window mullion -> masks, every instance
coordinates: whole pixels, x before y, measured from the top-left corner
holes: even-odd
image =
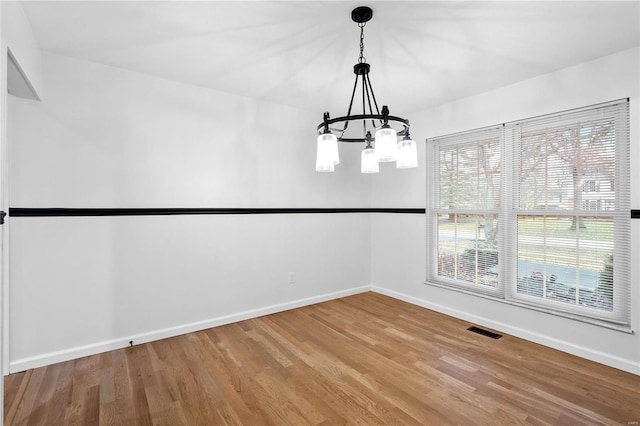
[[[501,254],[501,275],[503,278],[500,283],[503,298],[510,299],[512,295],[512,286],[508,284],[516,281],[516,248],[512,236],[517,235],[517,223],[515,219],[514,210],[515,205],[513,198],[517,193],[514,189],[514,176],[518,176],[519,170],[514,169],[514,152],[519,145],[519,128],[516,126],[508,127],[504,125],[501,134],[502,145],[501,149],[502,157],[502,165],[501,212],[503,218],[499,244],[502,249]]]

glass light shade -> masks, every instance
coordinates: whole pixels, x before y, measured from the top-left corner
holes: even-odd
[[[375,136],[375,148],[379,162],[389,162],[396,161],[398,154],[398,150],[397,135],[395,130],[391,128],[386,128],[384,127],[377,130]]]
[[[418,163],[417,156],[417,150],[415,141],[408,139],[402,139],[398,144],[398,159],[396,165],[397,168],[413,168],[417,167]]]
[[[335,165],[339,163],[337,139],[333,134],[327,133],[318,136],[317,141],[316,172],[333,172],[335,169]]]
[[[334,164],[335,165],[339,164],[339,157],[338,142],[336,136],[330,133],[326,133],[318,136],[318,141],[323,140],[323,143],[327,143],[327,149],[329,150],[329,154]]]
[[[374,149],[370,147],[363,149],[361,156],[361,173],[379,173],[379,166],[378,159],[376,153]]]

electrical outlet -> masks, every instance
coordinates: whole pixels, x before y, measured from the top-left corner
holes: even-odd
[[[289,284],[295,284],[295,273],[293,272],[289,272]]]

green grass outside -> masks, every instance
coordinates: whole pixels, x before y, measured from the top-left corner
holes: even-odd
[[[576,238],[578,235],[581,239],[590,240],[600,240],[609,241],[613,239],[613,222],[600,219],[584,219],[583,222],[584,227],[577,227],[577,229],[571,229],[573,219],[569,218],[554,219],[548,218],[544,222],[542,218],[530,219],[520,220],[518,224],[518,231],[521,236],[532,236],[539,235],[546,221],[546,234],[555,238]],[[474,220],[468,220],[456,223],[447,221],[441,221],[438,228],[442,231],[453,231],[457,228],[458,232],[475,232],[478,228],[478,222]],[[479,223],[483,223],[482,219]]]
[[[613,222],[599,218],[584,218],[581,226],[572,228],[572,218],[552,218],[528,217],[519,219],[518,226],[518,232],[521,237],[539,237],[546,236],[547,238],[575,240],[578,236],[580,240],[603,241],[613,241]],[[540,251],[540,244],[530,243],[520,243],[518,247],[519,258],[526,261],[576,267],[586,269],[600,271],[610,253],[610,250],[581,247],[579,251],[573,247],[546,246],[546,257]],[[443,221],[438,225],[441,232],[452,232],[456,230],[460,234],[476,234],[481,240],[485,237],[482,229],[479,230],[479,224],[484,222],[483,218],[478,221],[471,218],[457,223]],[[439,243],[440,250],[461,253],[466,249],[475,247],[474,241],[467,240],[453,241],[444,241]]]

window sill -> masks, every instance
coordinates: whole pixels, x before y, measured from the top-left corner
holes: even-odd
[[[553,315],[609,329],[629,334],[635,334],[632,328],[622,325],[613,323],[589,318],[574,314],[556,311],[549,309],[530,305],[516,301],[504,299],[488,295],[438,283],[429,281],[425,281],[424,284],[431,286],[478,297],[493,301],[531,310]]]

